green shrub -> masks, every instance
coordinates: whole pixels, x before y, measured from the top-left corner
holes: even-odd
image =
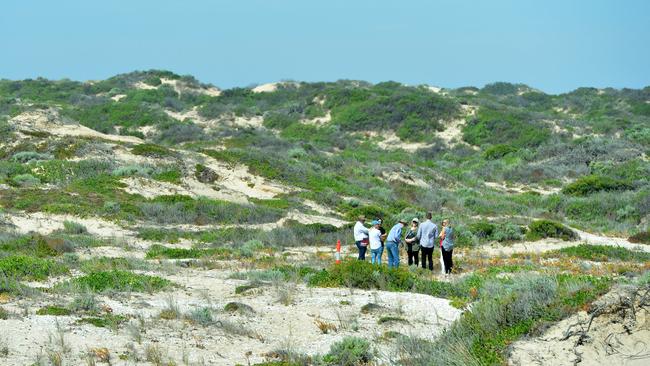
[[[187,318],[193,322],[205,326],[212,324],[214,320],[213,321],[212,310],[206,307],[200,307],[202,308],[197,308],[193,310],[188,314]]]
[[[152,175],[152,178],[159,181],[172,183],[175,184],[180,184],[181,182],[182,174],[180,170],[176,169],[172,169],[170,170],[165,170],[161,172]]]
[[[645,232],[640,232],[631,236],[630,236],[628,240],[633,243],[635,243],[650,244],[650,231],[643,231]]]
[[[117,329],[119,325],[125,323],[128,318],[122,315],[106,314],[100,317],[90,317],[82,318],[77,321],[78,324],[89,324],[101,328]]]
[[[410,322],[406,319],[402,317],[394,316],[382,316],[378,319],[377,323],[379,324],[392,323],[401,323],[410,324]]]
[[[620,191],[633,189],[632,185],[622,180],[615,179],[610,177],[594,175],[591,175],[582,177],[563,188],[562,193],[577,196],[585,196],[596,192],[605,191]]]
[[[87,228],[83,225],[79,223],[66,220],[65,220],[63,224],[64,226],[63,232],[67,234],[72,234],[76,235],[85,234],[88,232]]]
[[[52,159],[52,155],[44,154],[32,151],[23,151],[16,153],[12,156],[12,160],[18,162],[23,163],[27,163],[32,161],[36,161],[47,160]]]
[[[493,160],[500,159],[509,154],[518,151],[518,148],[505,144],[499,144],[488,147],[484,152],[483,155],[484,159]]]
[[[265,127],[274,129],[278,129],[282,130],[291,125],[298,122],[300,120],[296,116],[278,113],[272,113],[264,116],[264,121],[263,123]]]
[[[232,313],[249,314],[253,314],[255,313],[254,309],[250,306],[246,304],[238,302],[228,302],[224,307],[224,311]]]
[[[0,271],[5,277],[28,280],[44,280],[53,275],[59,275],[68,273],[69,271],[67,267],[52,260],[19,255],[14,255],[0,258]]]
[[[39,185],[41,183],[40,179],[37,178],[30,174],[21,174],[13,177],[12,182],[16,185],[22,187],[31,187]]]
[[[118,167],[112,171],[112,175],[119,177],[124,177],[137,175],[144,176],[148,176],[153,173],[153,168],[145,166],[135,165],[128,165],[126,166]]]
[[[481,107],[474,118],[469,121],[463,128],[463,140],[470,144],[478,146],[486,144],[496,145],[508,141],[509,145],[515,148],[526,147],[533,147],[538,146],[550,138],[551,134],[550,130],[542,124],[533,121],[527,113],[516,110],[512,110],[505,108],[485,107]]]
[[[47,306],[37,310],[36,314],[39,315],[65,316],[71,315],[71,311],[69,309],[57,306]]]
[[[171,286],[171,281],[158,277],[138,274],[120,270],[113,270],[111,271],[103,271],[92,273],[72,280],[68,283],[75,287],[83,289],[88,289],[94,292],[115,291],[121,292],[125,291],[146,292],[158,291]]]
[[[225,258],[231,257],[232,251],[226,248],[213,248],[203,249],[193,248],[189,249],[181,248],[170,248],[158,244],[154,244],[147,250],[146,258],[150,259],[157,258],[182,259],[208,257]]]
[[[389,214],[386,209],[381,207],[372,205],[373,206],[363,206],[354,208],[350,210],[346,213],[346,218],[352,221],[356,221],[360,215],[364,215],[367,220],[372,220],[378,218],[386,218]]]
[[[357,366],[367,364],[374,358],[370,347],[370,343],[362,338],[348,336],[330,346],[330,351],[325,355],[323,359],[326,363],[341,366]]]
[[[204,183],[214,183],[218,178],[219,180],[219,175],[212,169],[201,164],[196,164],[195,169],[195,176],[198,181]]]
[[[479,222],[470,225],[470,231],[476,236],[480,238],[490,238],[494,232],[495,230],[495,225],[488,222]]]
[[[166,148],[162,146],[154,144],[148,143],[139,144],[134,146],[131,150],[133,154],[139,155],[156,158],[163,158],[173,156],[173,152]]]
[[[582,244],[577,246],[564,248],[548,253],[547,255],[552,256],[558,254],[564,254],[570,256],[592,261],[606,262],[614,260],[629,261],[646,262],[650,261],[650,253],[632,251],[622,247],[607,246],[601,245],[592,245]]]
[[[561,224],[550,220],[539,220],[533,222],[529,225],[529,229],[526,235],[526,240],[533,241],[545,238],[558,238],[566,241],[579,239],[577,233]]]

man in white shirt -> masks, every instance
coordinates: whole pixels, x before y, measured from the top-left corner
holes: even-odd
[[[358,249],[358,260],[365,260],[365,256],[369,242],[368,239],[369,232],[368,228],[366,228],[364,224],[365,220],[365,216],[361,215],[356,223],[353,230],[355,243]]]
[[[381,224],[378,220],[372,222],[373,227],[369,231],[369,244],[371,251],[371,264],[381,264],[381,257],[383,252],[382,237],[381,231],[379,228]]]
[[[422,255],[422,268],[426,268],[427,260],[429,261],[428,266],[429,270],[433,271],[433,267],[432,254],[435,247],[435,240],[438,236],[438,229],[436,225],[431,221],[432,213],[428,212],[426,216],[427,220],[419,225],[418,230],[416,237],[420,244]]]

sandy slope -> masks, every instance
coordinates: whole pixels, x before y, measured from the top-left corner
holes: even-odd
[[[621,365],[638,366],[650,364],[650,309],[641,307],[637,298],[634,309],[620,305],[632,299],[631,288],[619,288],[615,289],[591,305],[592,313],[580,312],[552,326],[539,337],[517,341],[511,347],[511,353],[508,363],[513,366],[534,365],[591,365],[616,366]],[[592,309],[604,309],[602,314],[594,313]],[[589,327],[589,320],[593,314],[593,321]]]
[[[133,136],[125,136],[105,134],[75,123],[67,124],[62,123],[57,111],[51,109],[49,110],[38,110],[25,112],[16,116],[9,120],[10,123],[16,126],[19,130],[45,132],[53,135],[64,136],[88,137],[118,142],[135,143],[142,143],[142,140]]]

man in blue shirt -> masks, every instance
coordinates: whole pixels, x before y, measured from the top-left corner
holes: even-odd
[[[399,267],[399,245],[402,239],[402,228],[406,225],[406,220],[400,219],[398,223],[391,228],[386,239],[386,247],[388,260],[388,264],[389,268],[395,268]]]
[[[429,270],[433,271],[433,267],[432,254],[435,247],[435,240],[439,235],[437,226],[431,221],[432,217],[432,213],[428,212],[426,216],[427,220],[425,222],[421,223],[418,229],[417,236],[416,236],[419,241],[421,249],[422,255],[422,268],[427,268],[427,260]]]

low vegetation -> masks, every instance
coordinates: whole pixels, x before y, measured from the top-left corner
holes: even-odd
[[[123,292],[127,291],[138,292],[149,292],[158,291],[169,287],[173,284],[168,280],[158,277],[146,275],[138,274],[131,272],[119,270],[114,270],[110,271],[104,271],[91,273],[87,275],[73,279],[69,283],[73,288],[88,289],[94,292],[103,292],[108,291]]]
[[[529,225],[529,229],[526,235],[526,240],[533,241],[545,238],[558,238],[566,241],[578,239],[577,233],[574,231],[559,223],[548,220],[539,220],[533,222]]]

